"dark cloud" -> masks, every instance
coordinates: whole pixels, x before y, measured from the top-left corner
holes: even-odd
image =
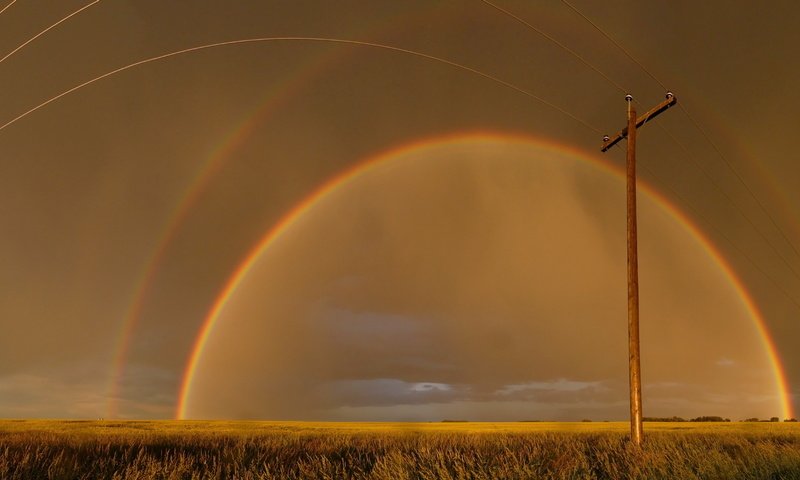
[[[67,375],[50,373],[46,375],[29,373],[15,374],[0,376],[0,393],[3,397],[5,418],[103,418],[106,410],[106,385],[92,380],[63,378]]]
[[[469,392],[466,388],[447,384],[426,382],[412,383],[396,379],[367,379],[363,380],[344,380],[321,386],[322,393],[329,407],[333,408],[343,406],[347,407],[397,405],[427,404],[432,403],[447,403],[464,397]]]

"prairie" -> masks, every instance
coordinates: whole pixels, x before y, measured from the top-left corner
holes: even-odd
[[[209,478],[266,479],[649,479],[800,479],[800,428],[797,423],[645,423],[645,444],[638,450],[627,443],[628,424],[623,422],[559,422],[476,423],[466,422],[405,423],[336,423],[236,421],[104,421],[68,420],[0,420],[0,479],[204,479]]]

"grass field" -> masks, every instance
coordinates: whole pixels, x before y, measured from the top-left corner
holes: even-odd
[[[646,441],[641,450],[627,444],[628,424],[615,422],[547,423],[314,423],[300,422],[86,421],[0,420],[0,479],[193,479],[197,478],[278,479],[596,479],[800,479],[800,426],[796,423],[645,423]]]

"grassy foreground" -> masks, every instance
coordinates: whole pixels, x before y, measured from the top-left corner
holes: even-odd
[[[800,428],[799,424],[770,423],[645,423],[646,443],[640,451],[626,443],[628,425],[623,423],[354,423],[160,421],[156,422],[0,420],[0,479],[352,479],[787,479],[800,479]]]

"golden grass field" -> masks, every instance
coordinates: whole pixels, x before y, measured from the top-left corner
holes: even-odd
[[[413,423],[340,423],[224,421],[120,421],[0,420],[0,479],[199,479],[204,478],[279,479],[584,479],[800,479],[800,426],[796,423],[757,423],[737,422],[715,423],[645,423],[645,444],[638,450],[627,443],[628,424],[623,422]]]

